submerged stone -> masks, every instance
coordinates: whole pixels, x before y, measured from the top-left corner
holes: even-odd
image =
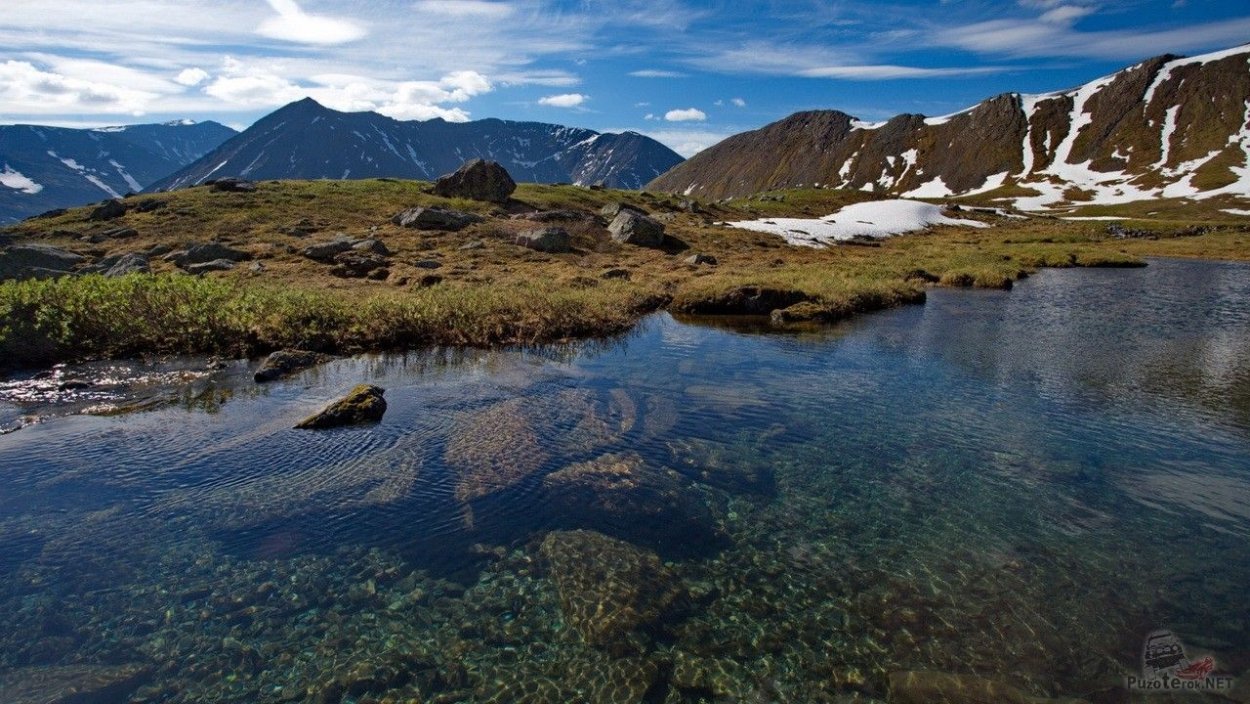
[[[0,700],[8,704],[101,704],[130,701],[129,695],[150,678],[151,669],[143,665],[130,664],[115,666],[76,665],[53,667],[30,667],[11,670],[0,676]]]
[[[548,455],[526,413],[525,405],[519,398],[496,404],[484,410],[463,416],[456,421],[445,451],[445,460],[457,473],[455,493],[457,499],[464,502],[489,495],[519,483],[539,470],[547,462]]]
[[[373,385],[361,384],[352,389],[344,398],[335,402],[319,413],[304,420],[295,426],[298,429],[326,429],[381,421],[388,405],[383,397],[384,389]]]
[[[634,630],[659,627],[686,592],[676,574],[666,566],[655,553],[593,531],[555,531],[547,535],[540,547],[540,553],[550,566],[550,576],[556,586],[565,620],[590,644],[603,645],[621,639]]]
[[[254,380],[260,383],[271,381],[332,360],[332,356],[312,351],[293,349],[284,349],[270,354],[255,373]]]
[[[969,675],[924,671],[904,671],[891,673],[889,677],[889,704],[1085,704],[1082,699],[1052,699],[1033,696],[1005,682]]]

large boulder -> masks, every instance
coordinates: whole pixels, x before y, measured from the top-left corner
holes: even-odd
[[[234,261],[225,258],[187,265],[184,269],[188,274],[199,275],[211,272],[233,270],[238,264]]]
[[[298,429],[325,429],[376,422],[381,420],[387,408],[387,404],[383,397],[385,390],[373,385],[362,384],[355,387],[343,398],[335,402],[320,412],[302,421],[295,426]]]
[[[665,232],[665,226],[656,220],[632,210],[622,209],[615,217],[608,227],[613,239],[621,243],[653,248],[661,246],[664,240]]]
[[[92,269],[106,277],[113,278],[134,274],[146,274],[151,273],[148,258],[142,254],[136,253],[129,253],[107,257],[96,264]]]
[[[334,358],[329,355],[311,351],[294,349],[284,349],[270,354],[254,374],[254,380],[259,383],[268,382],[329,361]]]
[[[501,203],[506,203],[516,188],[516,184],[504,167],[496,162],[474,159],[462,165],[457,171],[439,178],[434,184],[433,193],[443,197],[468,199]]]
[[[337,255],[334,259],[335,265],[330,271],[331,275],[343,278],[363,278],[369,276],[375,272],[385,269],[389,264],[389,260],[379,255],[368,252],[349,251]]]
[[[461,415],[454,421],[450,437],[445,447],[445,461],[456,475],[455,496],[462,503],[491,495],[520,483],[541,469],[548,459],[544,444],[531,421],[529,410],[521,399],[509,399],[482,410]]]
[[[112,220],[124,216],[127,211],[127,205],[122,201],[117,199],[113,199],[104,202],[90,212],[87,218],[90,221],[103,221]]]
[[[557,227],[547,227],[522,232],[515,237],[515,244],[538,251],[552,253],[568,253],[571,249],[571,239],[569,234],[565,229]]]
[[[32,244],[19,244],[0,249],[0,280],[15,279],[46,278],[70,273],[74,267],[85,261],[83,256],[46,245]]]
[[[204,243],[193,245],[184,251],[169,255],[167,258],[180,268],[187,269],[193,265],[202,264],[223,260],[234,262],[248,261],[253,258],[250,253],[232,248],[226,245],[218,243]]]
[[[218,192],[243,192],[245,193],[257,191],[257,187],[256,183],[245,179],[230,177],[218,179],[209,183],[213,191]]]
[[[666,617],[684,597],[685,589],[677,575],[654,553],[593,531],[553,531],[541,542],[540,553],[549,567],[550,577],[555,584],[565,619],[589,644],[604,645],[619,641],[636,629],[657,628],[666,622]]]
[[[650,467],[637,453],[605,454],[590,461],[573,464],[543,477],[544,502],[555,514],[556,521],[562,526],[591,529],[642,539],[649,544],[660,545],[676,541],[683,541],[711,546],[723,541],[724,537],[717,528],[715,520],[697,490],[677,472]]]
[[[302,256],[324,263],[333,263],[336,256],[353,249],[355,241],[345,238],[339,238],[329,242],[314,244],[307,247],[302,251]]]
[[[404,211],[392,217],[392,223],[402,227],[411,228],[420,230],[457,231],[484,220],[481,216],[470,213],[449,209],[430,207],[416,207]]]

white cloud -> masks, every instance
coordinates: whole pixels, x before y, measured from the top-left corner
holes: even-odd
[[[420,15],[436,14],[454,17],[482,18],[497,19],[506,18],[512,15],[514,11],[513,7],[503,2],[490,2],[483,0],[421,0],[412,6]]]
[[[174,80],[181,85],[191,87],[201,84],[211,77],[209,73],[199,68],[190,68],[182,70]]]
[[[674,128],[645,131],[641,133],[661,142],[684,157],[688,158],[701,151],[722,141],[736,133],[729,131],[720,131]]]
[[[731,98],[731,103],[737,107],[746,107],[747,103],[744,99],[739,97]]]
[[[136,89],[102,80],[92,81],[53,70],[42,69],[29,62],[9,60],[0,65],[0,102],[8,114],[65,114],[77,112],[88,112],[100,114],[125,114],[140,115],[146,112],[150,104],[160,96],[155,92]]]
[[[820,67],[802,70],[797,75],[815,78],[828,78],[853,80],[919,79],[968,75],[978,75],[998,72],[1003,69],[994,67],[952,68],[929,68],[889,65],[848,65]]]
[[[646,78],[681,78],[686,77],[686,74],[673,71],[661,70],[641,70],[633,71],[628,74],[633,77]]]
[[[588,96],[578,93],[563,94],[547,96],[540,98],[539,103],[546,106],[565,108],[571,108],[580,106],[588,100]]]
[[[363,27],[351,20],[326,16],[306,14],[295,0],[266,0],[278,16],[265,20],[256,31],[260,34],[270,38],[297,43],[320,45],[334,45],[350,43],[363,38],[367,32]]]
[[[1018,57],[1071,57],[1122,60],[1140,59],[1144,53],[1181,52],[1242,44],[1250,34],[1250,17],[1165,29],[1079,31],[1073,25],[1074,17],[1069,10],[1053,16],[1067,6],[1056,3],[1046,14],[1037,19],[999,19],[946,28],[933,33],[930,43],[984,53]]]
[[[677,109],[668,111],[665,115],[665,120],[672,122],[706,121],[707,117],[706,113],[696,108],[690,108],[686,109]]]

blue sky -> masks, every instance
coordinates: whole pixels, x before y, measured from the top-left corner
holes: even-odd
[[[487,117],[552,122],[608,131],[635,130],[655,137],[686,155],[735,133],[755,128],[802,109],[834,108],[871,121],[906,111],[941,116],[1005,91],[1044,92],[1071,87],[1162,52],[1191,55],[1250,42],[1250,6],[1243,0],[1025,0],[997,2],[974,0],[729,2],[556,0],[106,0],[5,0],[0,17],[0,122],[95,126],[187,118],[216,120],[240,128],[287,102],[310,96],[337,110],[375,110],[399,119],[478,119]]]

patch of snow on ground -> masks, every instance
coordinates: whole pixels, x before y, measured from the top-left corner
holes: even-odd
[[[1159,161],[1156,165],[1157,168],[1164,167],[1169,159],[1171,148],[1171,138],[1177,126],[1177,116],[1181,106],[1177,105],[1170,108],[1166,111],[1164,122],[1161,135],[1161,156]]]
[[[935,225],[951,225],[983,228],[989,225],[976,221],[946,217],[939,206],[917,201],[896,199],[860,203],[844,207],[835,214],[818,219],[782,218],[727,223],[733,227],[779,235],[792,244],[818,247],[832,242],[860,237],[882,237],[920,230]]]
[[[1221,212],[1238,216],[1245,216],[1250,217],[1250,210],[1236,209],[1229,208],[1231,209],[1223,209]]]
[[[952,196],[953,192],[946,186],[941,176],[937,176],[934,180],[927,182],[912,190],[902,194],[906,198],[943,198]]]
[[[36,194],[43,190],[43,186],[37,183],[18,171],[13,169],[6,163],[4,169],[0,174],[0,185],[17,190],[25,194],[31,195]]]
[[[988,192],[996,189],[1002,186],[1009,175],[1008,171],[991,175],[987,177],[985,182],[979,187],[962,193],[959,195],[974,195]]]
[[[1053,97],[1049,95],[1020,95],[1021,105],[1026,124],[1026,132],[1022,147],[1022,165],[1021,175],[1027,175],[1032,171],[1036,160],[1032,146],[1032,117],[1039,103],[1043,100]]]
[[[849,123],[853,129],[870,130],[875,130],[885,125],[885,122],[870,122],[859,120],[853,120]]]
[[[1108,216],[1067,216],[1058,218],[1067,221],[1121,221],[1126,219],[1122,217]]]

